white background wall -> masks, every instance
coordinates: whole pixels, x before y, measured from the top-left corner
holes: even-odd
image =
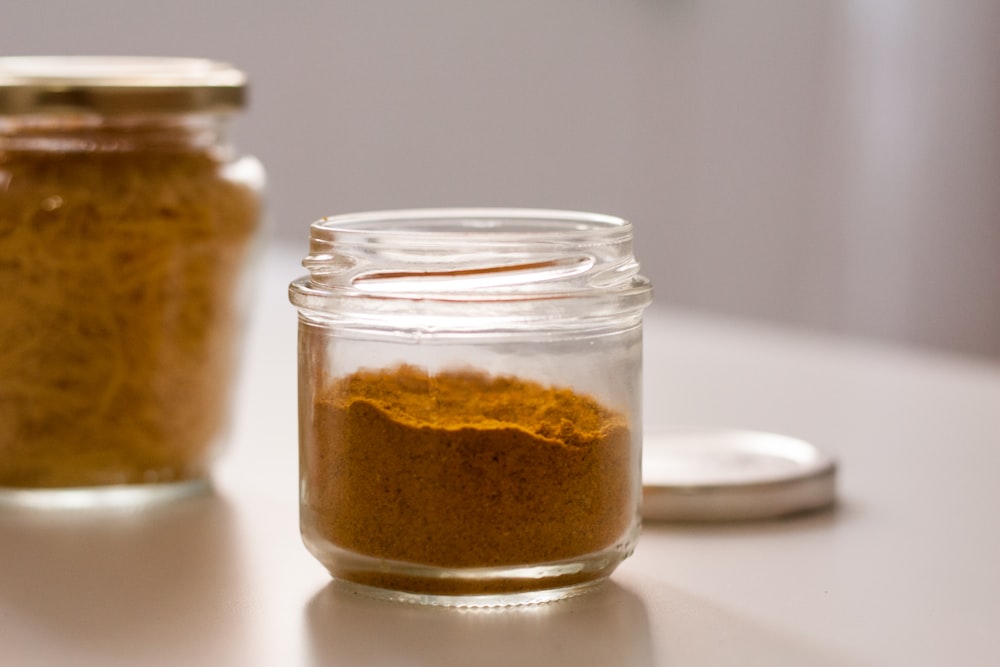
[[[4,54],[104,54],[195,55],[229,60],[249,71],[254,83],[252,109],[238,126],[239,144],[264,159],[271,175],[271,209],[278,237],[305,247],[308,222],[323,215],[367,209],[451,205],[501,205],[590,209],[629,217],[637,226],[639,258],[656,285],[658,302],[1000,357],[1000,3],[987,0],[843,0],[503,0],[330,0],[170,0],[0,0],[0,50]]]

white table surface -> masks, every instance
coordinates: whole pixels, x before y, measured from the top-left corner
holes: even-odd
[[[36,514],[0,513],[0,666],[316,665],[624,665],[1000,665],[1000,367],[989,363],[653,309],[646,324],[646,426],[690,424],[776,431],[808,439],[839,458],[839,505],[835,510],[787,520],[743,524],[674,526],[647,524],[636,552],[601,591],[560,603],[496,612],[466,612],[373,601],[341,592],[300,543],[297,521],[295,314],[284,295],[288,280],[299,273],[296,251],[274,249],[265,257],[231,444],[217,466],[216,493],[140,512]]]

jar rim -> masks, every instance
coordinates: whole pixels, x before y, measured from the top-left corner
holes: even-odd
[[[359,235],[377,233],[381,240],[411,241],[421,239],[435,240],[458,233],[463,234],[463,241],[474,241],[476,237],[488,242],[508,237],[516,237],[530,241],[545,239],[557,240],[561,237],[576,237],[579,232],[631,236],[631,223],[622,218],[605,214],[568,210],[521,208],[472,208],[437,208],[390,210],[353,213],[325,217],[311,224],[311,235],[314,240],[325,240],[333,235]]]
[[[147,112],[230,112],[245,107],[247,77],[242,71],[225,62],[196,58],[117,56],[0,56],[0,114],[15,115],[61,112],[96,112],[108,114]]]

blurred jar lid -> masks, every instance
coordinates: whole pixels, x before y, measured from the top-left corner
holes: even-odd
[[[826,507],[834,502],[836,465],[833,459],[808,442],[779,434],[736,430],[673,429],[645,431],[643,449],[643,518],[649,520],[676,521],[729,521],[770,518]]]
[[[166,113],[235,111],[244,107],[247,81],[243,72],[226,63],[204,59],[113,56],[26,56],[0,58],[0,114],[9,115],[86,111],[113,114],[156,112]]]

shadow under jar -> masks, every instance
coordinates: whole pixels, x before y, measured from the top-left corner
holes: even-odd
[[[109,57],[0,57],[0,501],[22,505],[87,506],[167,499],[206,488],[210,465],[225,430],[246,300],[245,276],[258,228],[263,170],[254,158],[237,158],[227,136],[228,121],[244,104],[245,75],[226,64],[193,59]]]
[[[289,296],[299,313],[301,527],[305,544],[335,578],[375,596],[430,604],[486,606],[540,602],[570,596],[602,582],[633,549],[639,528],[641,421],[641,313],[651,300],[651,289],[632,255],[632,227],[622,219],[589,213],[511,209],[444,209],[371,213],[331,217],[312,224],[310,254],[303,263],[311,274],[292,283]]]

